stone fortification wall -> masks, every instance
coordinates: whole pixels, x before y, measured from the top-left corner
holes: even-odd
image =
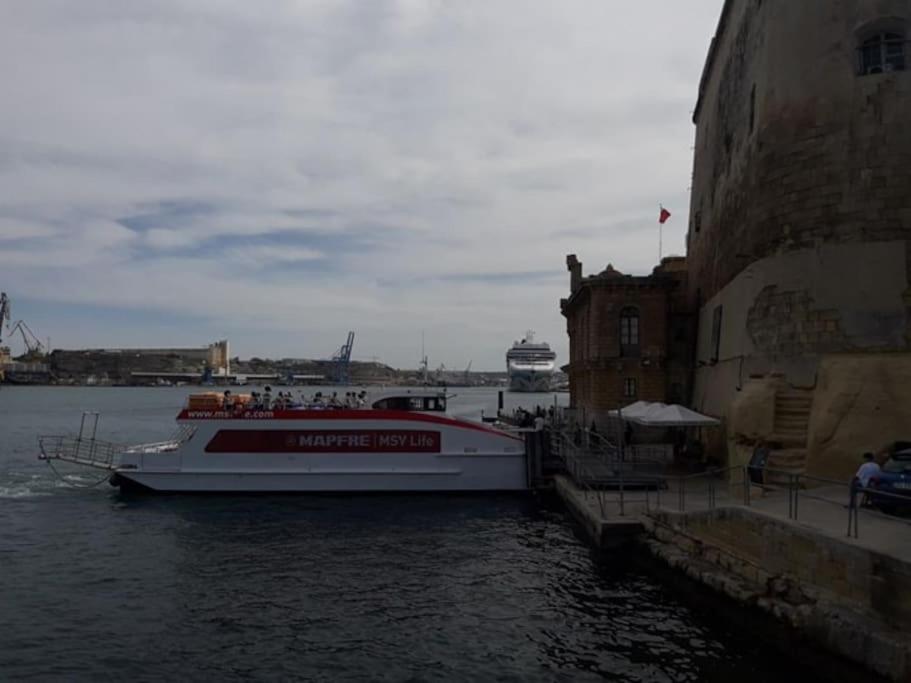
[[[649,548],[657,556],[696,579],[745,604],[756,606],[786,621],[819,644],[893,680],[907,680],[911,673],[911,643],[907,635],[911,622],[911,566],[895,558],[744,508],[730,508],[708,512],[683,514],[652,512]]]
[[[753,262],[782,251],[814,248],[829,243],[907,240],[911,234],[911,130],[904,122],[911,120],[911,71],[858,76],[858,47],[866,35],[878,30],[900,31],[908,36],[911,0],[804,0],[800,2],[733,0],[727,4],[721,34],[717,37],[704,76],[695,118],[697,129],[688,249],[691,296],[708,300]]]
[[[52,374],[61,381],[83,381],[89,376],[114,382],[125,383],[131,381],[131,372],[202,372],[206,364],[208,349],[162,349],[160,350],[90,350],[80,351],[56,350],[50,354],[49,359]]]
[[[697,409],[725,418],[750,376],[780,375],[785,386],[813,389],[820,383],[821,364],[832,354],[877,352],[887,354],[886,392],[900,391],[892,380],[901,374],[911,335],[911,245],[911,128],[902,122],[911,120],[911,43],[904,43],[906,69],[861,76],[859,46],[870,37],[885,32],[911,38],[911,0],[728,0],[706,65],[694,119],[697,126],[687,259],[689,298],[699,312],[692,402]],[[807,466],[815,473],[841,476],[846,468],[848,445],[832,448],[812,437],[807,444]],[[873,422],[858,422],[857,443],[880,439]],[[718,456],[736,435],[728,431],[727,436],[711,435]],[[836,386],[848,376],[830,375],[830,393],[845,393]]]

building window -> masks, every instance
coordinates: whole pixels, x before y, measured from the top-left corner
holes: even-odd
[[[638,310],[632,307],[626,307],[621,310],[620,317],[620,338],[621,356],[638,356],[640,343],[639,316]]]
[[[716,363],[720,357],[720,350],[721,332],[723,307],[720,305],[715,307],[713,312],[712,335],[712,347],[711,362]]]
[[[864,40],[859,49],[860,75],[879,74],[902,70],[906,68],[905,54],[906,42],[902,34],[889,32],[881,32]]]
[[[701,229],[701,224],[702,214],[701,210],[697,210],[694,215],[694,232],[699,233]]]
[[[634,378],[626,378],[624,381],[624,398],[636,398],[638,393],[637,390],[637,380]]]

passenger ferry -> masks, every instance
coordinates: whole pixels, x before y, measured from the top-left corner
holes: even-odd
[[[159,443],[123,447],[96,439],[98,414],[84,414],[79,436],[39,436],[40,458],[52,463],[57,460],[111,470],[110,483],[123,489],[165,492],[346,492],[421,491],[506,491],[528,489],[530,474],[522,435],[446,415],[446,395],[437,391],[386,395],[375,400],[369,408],[333,407],[318,405],[263,409],[241,395],[228,405],[220,394],[192,395],[177,417],[178,433],[173,439]]]

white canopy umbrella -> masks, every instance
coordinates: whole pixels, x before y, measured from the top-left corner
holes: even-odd
[[[651,427],[701,427],[716,426],[720,424],[720,420],[699,413],[680,405],[653,404],[645,412],[628,419],[638,424]]]
[[[666,404],[659,402],[638,401],[620,409],[620,415],[623,420],[633,421],[644,416],[651,410],[657,407],[666,407]]]

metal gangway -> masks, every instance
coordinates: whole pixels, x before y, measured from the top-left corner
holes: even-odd
[[[658,451],[652,452],[648,447],[632,446],[622,447],[603,435],[587,430],[572,432],[565,430],[552,430],[551,435],[551,451],[564,462],[567,471],[579,485],[594,489],[655,489],[668,487],[665,480],[668,464]]]
[[[47,461],[58,460],[98,469],[113,470],[118,466],[118,455],[126,449],[122,444],[97,439],[97,430],[100,414],[96,412],[83,412],[78,436],[58,435],[38,436],[40,452],[39,459]]]

